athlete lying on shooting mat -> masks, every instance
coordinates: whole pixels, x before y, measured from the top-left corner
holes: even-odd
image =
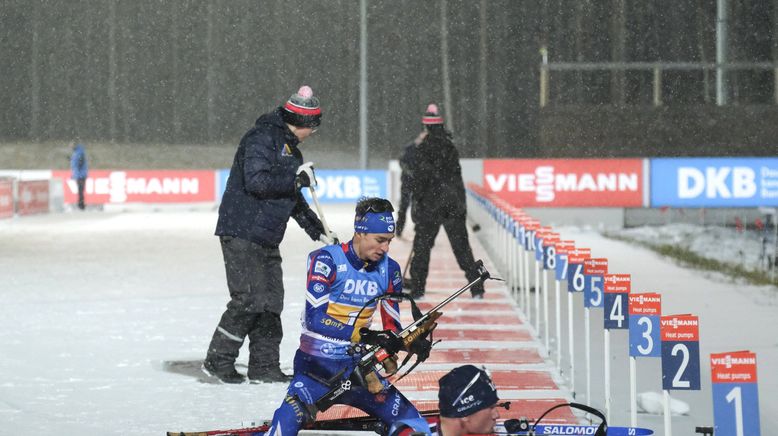
[[[403,427],[426,434],[430,432],[427,422],[410,402],[373,367],[366,370],[360,364],[369,345],[378,345],[390,355],[379,365],[391,374],[397,367],[395,354],[406,346],[397,334],[401,328],[398,302],[381,296],[398,295],[403,291],[400,266],[386,254],[395,231],[392,204],[383,198],[363,199],[357,203],[353,239],[347,243],[326,246],[309,254],[306,300],[300,345],[294,359],[294,375],[282,404],[276,411],[267,435],[296,435],[301,428],[315,419],[317,411],[324,410],[332,404],[345,404],[358,408],[382,421],[393,435]],[[428,355],[432,344],[423,338],[413,342],[412,346],[420,357]],[[374,331],[369,329],[376,308],[380,312],[384,330]]]

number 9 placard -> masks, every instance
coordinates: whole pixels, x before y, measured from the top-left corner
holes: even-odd
[[[756,354],[748,351],[710,354],[711,366],[712,388],[714,414],[714,422],[717,434],[739,436],[760,436],[760,425],[757,382]]]
[[[700,390],[699,333],[699,322],[697,316],[686,314],[680,315],[661,316],[660,320],[662,381],[664,390]]]
[[[633,357],[661,357],[661,352],[660,332],[661,302],[661,295],[657,293],[642,293],[629,295],[629,355]]]

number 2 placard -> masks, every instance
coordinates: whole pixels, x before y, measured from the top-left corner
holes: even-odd
[[[699,321],[697,316],[686,314],[680,315],[661,316],[660,320],[662,380],[664,390],[700,390],[699,333]]]

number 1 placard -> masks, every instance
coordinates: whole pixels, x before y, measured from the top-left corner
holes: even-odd
[[[711,354],[711,365],[712,389],[714,412],[714,422],[717,434],[739,436],[760,436],[760,425],[757,382],[756,354],[748,351],[737,352]]]

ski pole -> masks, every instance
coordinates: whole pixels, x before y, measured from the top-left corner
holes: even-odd
[[[328,225],[322,209],[319,202],[314,186],[309,186],[310,193],[315,205],[318,214],[323,226],[325,234],[327,238],[331,239],[331,235],[332,233]]]

